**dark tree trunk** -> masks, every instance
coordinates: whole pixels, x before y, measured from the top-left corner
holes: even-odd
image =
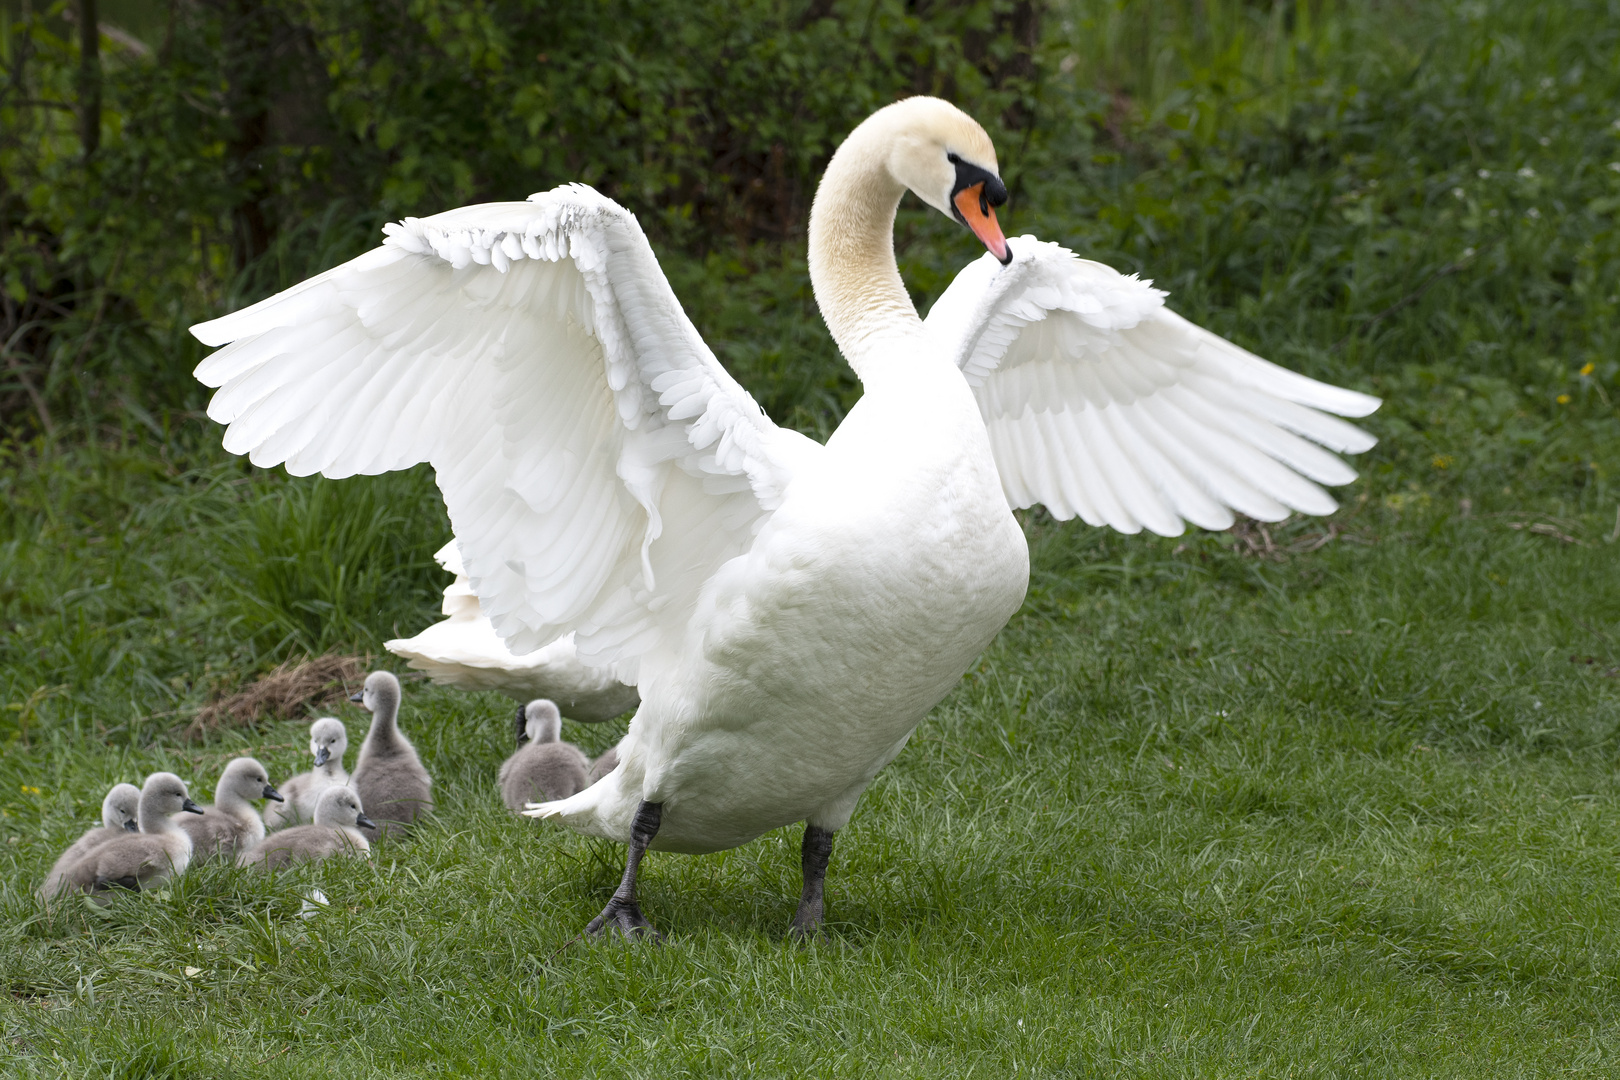
[[[245,268],[268,251],[273,231],[267,205],[270,194],[268,167],[270,124],[269,66],[273,61],[273,12],[263,0],[225,0],[222,39],[226,74],[230,80],[225,103],[234,128],[227,147],[229,172],[237,191],[237,203],[233,209],[234,245],[238,268]]]
[[[1032,84],[1036,77],[1035,55],[1039,44],[1041,23],[1041,5],[1033,0],[1020,0],[1005,17],[1004,27],[1015,43],[1015,51],[997,71],[997,82],[1003,85],[1014,80]],[[1022,130],[1031,126],[1035,120],[1024,102],[1016,102],[1003,113],[1003,120],[1010,128]]]
[[[83,155],[87,162],[91,159],[99,147],[101,116],[101,69],[99,55],[99,20],[96,0],[77,0],[77,19],[79,28],[81,53],[78,77],[80,106],[80,130]]]
[[[1040,36],[1041,4],[1035,0],[1019,0],[996,11],[989,31],[971,31],[963,37],[963,55],[988,75],[995,86],[1001,88],[1014,81],[1031,81],[1036,75],[1035,56]],[[1004,112],[1002,120],[1010,129],[1024,129],[1032,120],[1022,103],[1015,102]],[[999,61],[991,57],[990,45],[1000,37],[1009,38],[1014,46],[1012,53]]]
[[[1041,19],[1041,5],[1030,0],[1020,0],[1002,18],[1000,26],[1013,40],[1017,49],[998,70],[998,79],[1004,82],[1010,79],[1032,79],[1035,74],[1035,53],[1039,43]]]

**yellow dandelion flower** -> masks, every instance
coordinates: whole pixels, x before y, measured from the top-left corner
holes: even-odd
[[[1557,403],[1562,404],[1568,404],[1571,400],[1570,396],[1566,394],[1559,394],[1556,399]]]
[[[40,788],[23,784],[25,785],[21,785],[21,790],[24,794],[39,795],[42,793]]]
[[[1437,454],[1431,460],[1431,464],[1437,469],[1444,470],[1453,464],[1455,460],[1454,456],[1445,454]]]
[[[1582,376],[1588,376],[1592,374],[1595,369],[1595,364],[1591,362],[1588,362],[1580,369],[1579,374]]]

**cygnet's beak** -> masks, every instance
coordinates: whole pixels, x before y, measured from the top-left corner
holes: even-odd
[[[139,830],[138,822],[134,820],[129,820],[124,823],[125,830],[132,832],[138,832]]]
[[[200,815],[204,813],[203,808],[188,797],[184,797],[182,805],[182,812],[198,814]]]
[[[515,730],[517,744],[521,745],[526,737],[526,704],[519,704],[516,711]]]
[[[357,825],[364,828],[376,830],[377,826],[370,818],[363,814],[359,814],[356,820]]]
[[[266,799],[278,802],[285,802],[284,797],[271,785],[267,783],[263,787],[262,797]]]
[[[323,746],[316,750],[314,757],[314,762],[317,767],[323,766],[331,757],[330,748]]]
[[[363,704],[363,690],[350,695],[348,700],[353,703],[359,704]]]

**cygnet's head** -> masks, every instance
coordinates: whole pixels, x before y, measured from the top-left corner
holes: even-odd
[[[397,708],[401,696],[400,685],[397,678],[389,671],[377,671],[368,675],[361,691],[351,695],[350,701],[359,704],[368,711],[376,713],[381,706],[390,704]]]
[[[310,748],[316,767],[320,767],[335,759],[340,763],[345,755],[348,743],[346,729],[339,719],[331,717],[322,717],[313,722],[310,729]]]
[[[265,767],[255,759],[243,757],[232,760],[226,767],[216,790],[216,802],[225,797],[227,793],[248,801],[262,798],[280,802],[286,801],[271,784]]]
[[[891,176],[928,204],[968,228],[1003,265],[1013,257],[996,219],[994,208],[1007,202],[1008,192],[1000,177],[994,145],[982,127],[968,115],[946,101],[930,97],[912,97],[890,105],[868,117],[845,142],[859,146],[866,142],[855,137],[867,128],[889,145],[887,164]]]
[[[102,821],[107,828],[138,832],[138,811],[141,794],[141,790],[133,785],[126,783],[119,783],[109,790],[102,803]]]
[[[375,823],[364,814],[359,796],[353,789],[345,786],[334,786],[323,791],[317,801],[314,813],[314,824],[335,827],[352,827],[357,825],[363,828],[376,829]]]
[[[535,699],[519,710],[519,741],[525,736],[534,744],[555,742],[559,740],[561,731],[561,716],[557,704],[547,699]]]
[[[187,785],[173,773],[159,772],[150,775],[143,785],[141,797],[142,808],[165,816],[181,812],[203,814],[202,808],[189,798]]]

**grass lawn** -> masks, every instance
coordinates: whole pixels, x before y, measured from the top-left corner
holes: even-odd
[[[1342,512],[1326,545],[1319,523],[1249,534],[1146,541],[1029,519],[1037,570],[1028,605],[877,782],[834,847],[829,941],[807,951],[784,939],[797,891],[797,835],[787,830],[721,856],[650,856],[642,902],[670,939],[664,948],[585,944],[574,937],[617,884],[621,849],[514,818],[500,807],[492,778],[509,740],[508,703],[409,684],[404,721],[436,777],[439,818],[417,841],[380,848],[370,864],[312,868],[278,877],[211,867],[102,916],[74,903],[43,914],[28,894],[58,850],[91,818],[106,785],[164,767],[209,786],[223,760],[251,750],[279,777],[303,767],[302,726],[284,723],[191,746],[172,738],[112,739],[71,723],[34,728],[9,742],[0,769],[0,978],[9,1070],[22,1076],[597,1075],[1190,1076],[1283,1075],[1613,1075],[1616,1066],[1620,784],[1615,783],[1620,562],[1597,515],[1458,514],[1432,505]],[[569,724],[568,736],[594,752],[620,729]],[[328,909],[299,918],[310,884],[332,899]]]
[[[1613,477],[1620,464],[1620,17],[1611,1],[1162,6],[1090,3],[1054,6],[1043,37],[1043,136],[1002,154],[1014,192],[1006,223],[1157,280],[1186,315],[1288,366],[1386,398],[1368,426],[1382,438],[1335,518],[1171,539],[1125,537],[1025,514],[1035,570],[1026,606],[876,782],[833,847],[826,941],[801,949],[785,938],[799,884],[799,834],[787,830],[718,856],[649,855],[639,893],[664,947],[585,943],[576,936],[618,883],[623,850],[513,816],[499,806],[494,771],[511,746],[511,703],[407,681],[402,723],[436,777],[437,817],[412,841],[378,847],[370,861],[267,875],[210,866],[104,911],[75,902],[44,910],[31,895],[59,851],[93,820],[107,786],[169,768],[207,795],[226,759],[251,751],[277,780],[307,767],[305,719],[268,721],[188,742],[180,732],[202,704],[291,657],[369,650],[436,617],[444,513],[426,471],[338,482],[290,480],[227,458],[193,400],[124,408],[68,433],[0,447],[0,1074],[28,1077],[586,1076],[1385,1077],[1620,1076],[1620,534]],[[671,278],[716,349],[780,419],[823,434],[854,389],[834,367],[791,243],[765,268],[741,256],[671,257]],[[925,303],[973,251],[953,225],[904,210],[897,243],[907,279]],[[591,753],[616,741],[623,723],[564,730]],[[1114,93],[1103,75],[1133,65],[1154,77]],[[366,717],[342,706],[356,746]]]

